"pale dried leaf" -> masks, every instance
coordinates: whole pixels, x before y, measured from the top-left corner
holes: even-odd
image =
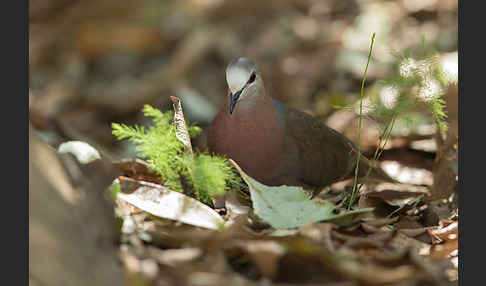
[[[196,200],[181,193],[173,191],[156,184],[140,181],[140,185],[130,194],[119,192],[117,198],[127,202],[155,216],[178,221],[188,224],[200,227],[217,230],[221,228],[224,224],[223,219],[210,207]]]
[[[170,96],[171,101],[173,102],[174,112],[174,125],[176,128],[175,136],[176,134],[177,139],[183,143],[185,148],[185,151],[190,153],[191,155],[193,152],[191,142],[189,134],[184,116],[182,109],[181,103],[180,99],[174,96]]]

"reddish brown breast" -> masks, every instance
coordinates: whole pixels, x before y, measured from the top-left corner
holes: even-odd
[[[231,116],[226,109],[221,110],[212,122],[208,135],[208,146],[211,151],[219,154],[223,154],[234,160],[252,177],[265,184],[272,185],[278,183],[279,176],[285,164],[284,152],[285,136],[285,123],[277,113],[272,103],[263,102],[251,108],[236,110]]]

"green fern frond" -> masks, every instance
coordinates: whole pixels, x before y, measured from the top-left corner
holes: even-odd
[[[206,153],[201,153],[191,156],[187,153],[183,151],[183,143],[178,140],[175,135],[175,128],[172,123],[173,115],[172,111],[163,112],[149,105],[145,105],[142,110],[144,116],[152,118],[153,125],[146,128],[136,125],[132,126],[116,123],[112,123],[112,133],[119,140],[128,139],[136,145],[135,150],[138,156],[150,163],[153,167],[153,171],[161,177],[166,186],[175,191],[183,191],[183,187],[181,181],[184,180],[187,186],[193,188],[197,198],[201,201],[207,204],[212,204],[211,196],[224,193],[231,187],[240,183],[240,178],[233,172],[229,163],[226,158],[218,156],[212,156]],[[194,124],[188,126],[188,131],[191,138],[195,137],[201,133],[202,129]]]
[[[144,127],[137,126],[131,127],[124,124],[112,123],[112,127],[113,129],[112,134],[114,135],[120,140],[129,138],[133,140],[137,138],[141,138],[145,135],[145,131]]]

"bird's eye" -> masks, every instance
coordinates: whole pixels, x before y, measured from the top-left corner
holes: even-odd
[[[248,84],[250,84],[254,82],[256,78],[256,74],[253,72],[250,77],[247,83]]]

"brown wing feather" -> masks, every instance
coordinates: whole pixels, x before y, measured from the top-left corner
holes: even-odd
[[[324,186],[349,176],[352,171],[354,165],[356,152],[353,151],[354,145],[348,138],[322,123],[317,119],[305,113],[292,108],[287,108],[286,116],[286,120],[288,131],[288,135],[292,137],[299,151],[300,156],[299,161],[302,170],[301,179],[306,184],[317,186]]]

